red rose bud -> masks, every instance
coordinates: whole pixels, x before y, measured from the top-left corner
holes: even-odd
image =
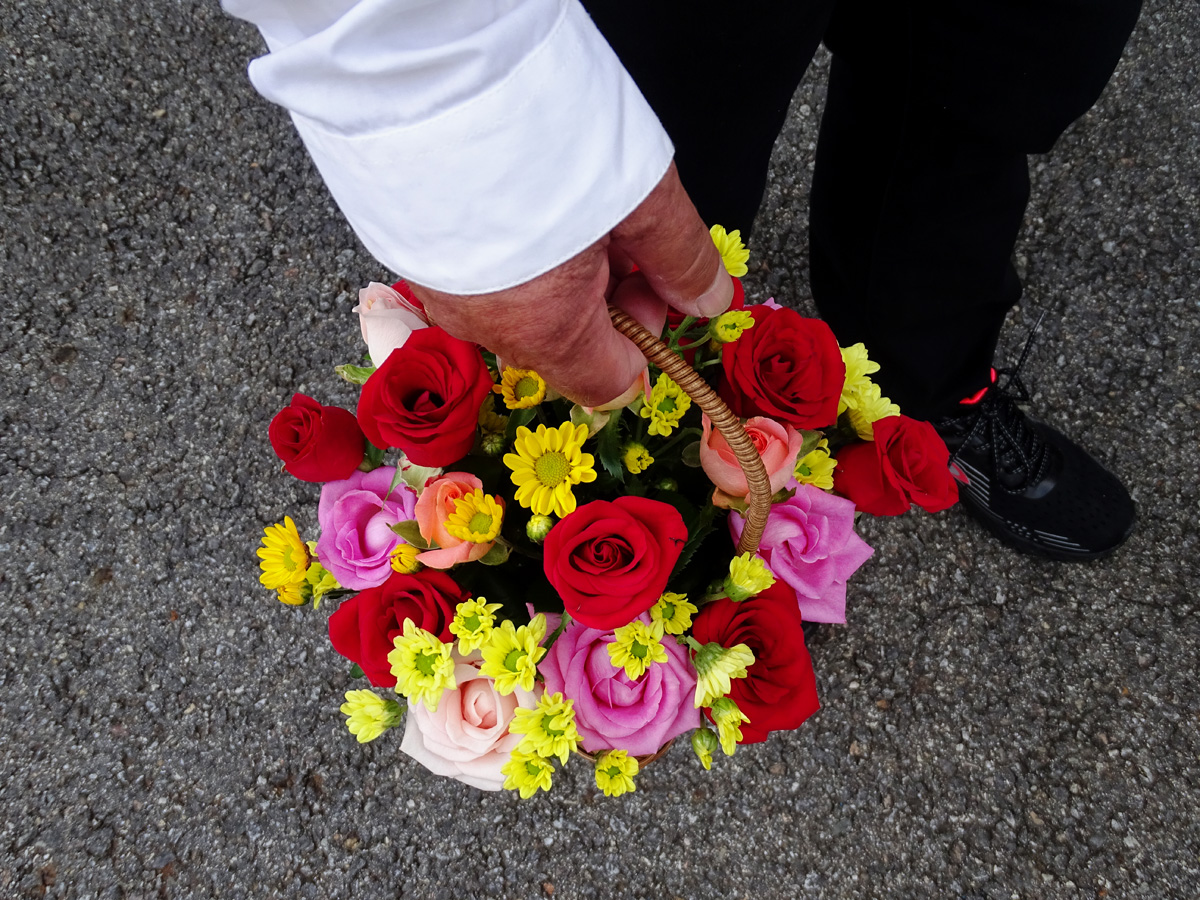
[[[581,506],[557,523],[549,532],[544,543],[544,566],[546,577],[558,593],[571,617],[589,627],[608,631],[624,625],[653,606],[666,588],[667,580],[687,540],[687,529],[679,512],[669,503],[624,495],[613,501],[596,500]]]
[[[355,416],[348,411],[335,406],[323,406],[311,397],[297,393],[293,397],[290,405],[278,413],[270,424],[268,433],[271,445],[289,473],[301,480],[312,482],[336,481],[349,477],[363,461],[366,441]]]
[[[358,421],[367,437],[378,447],[398,447],[417,466],[446,467],[466,455],[474,439],[480,406],[492,388],[492,382],[481,354],[475,345],[454,338],[437,326],[414,331],[403,346],[393,351],[363,386],[357,410]]]
[[[366,589],[343,601],[329,619],[329,634],[332,645],[339,654],[358,664],[371,684],[377,687],[395,687],[396,681],[387,658],[395,638],[403,633],[403,625],[406,618],[446,643],[454,640],[449,628],[455,614],[455,606],[469,597],[447,574],[426,568],[414,574],[395,573],[380,586]]]
[[[756,322],[737,341],[724,345],[722,355],[723,376],[717,391],[737,416],[745,418],[761,415],[800,429],[821,429],[836,422],[838,402],[845,379],[845,368],[837,342],[828,326],[820,320],[802,317],[792,309],[755,306],[748,309]]]
[[[741,726],[743,744],[762,742],[771,731],[797,729],[819,706],[812,663],[804,641],[801,616],[794,591],[783,582],[777,583],[754,597],[737,603],[726,598],[703,605],[694,622],[692,636],[701,644],[716,643],[727,648],[745,643],[753,653],[756,661],[747,668],[747,677],[732,679],[729,696],[750,720]]]
[[[906,512],[912,502],[929,512],[937,512],[952,506],[958,499],[957,485],[949,471],[949,450],[930,423],[901,416],[893,416],[877,420],[873,425],[875,441],[853,444],[839,451],[834,476],[834,491],[854,501],[856,508],[873,515],[896,515]]]

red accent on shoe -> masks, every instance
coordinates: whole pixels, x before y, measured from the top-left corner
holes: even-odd
[[[990,372],[990,377],[991,383],[970,396],[959,401],[960,405],[975,405],[979,403],[990,389],[997,381],[997,373],[995,369],[991,367]]]
[[[950,462],[949,469],[951,474],[955,481],[965,486],[970,484],[970,480],[964,471],[959,466],[956,462]]]

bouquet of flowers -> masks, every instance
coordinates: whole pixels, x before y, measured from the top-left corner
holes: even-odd
[[[868,377],[877,369],[861,344],[841,349],[826,324],[772,303],[747,307],[740,281],[748,254],[737,233],[711,232],[736,288],[732,309],[709,321],[671,315],[659,339],[617,310],[612,320],[652,361],[643,376],[610,408],[582,408],[558,396],[536,371],[516,368],[430,324],[405,282],[362,289],[357,311],[372,365],[337,367],[343,378],[361,388],[355,413],[297,394],[269,425],[270,442],[292,476],[321,484],[317,541],[303,541],[291,517],[264,530],[260,581],[290,607],[338,601],[327,622],[331,644],[373,689],[350,690],[341,709],[357,741],[367,742],[404,723],[400,750],[434,772],[487,790],[514,789],[524,798],[551,787],[555,757],[564,766],[573,753],[592,762],[597,785],[608,796],[633,790],[636,772],[685,733],[706,770],[715,755],[801,725],[819,706],[802,623],[845,621],[846,581],[873,552],[854,531],[856,509],[890,516],[917,504],[933,512],[958,499],[945,447],[930,425],[905,418]]]

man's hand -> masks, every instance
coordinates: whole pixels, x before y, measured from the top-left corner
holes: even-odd
[[[500,356],[507,365],[533,369],[568,398],[587,406],[600,405],[625,391],[647,363],[635,346],[612,328],[607,309],[609,303],[620,306],[656,333],[662,329],[668,305],[687,314],[710,317],[724,311],[732,300],[733,286],[705,226],[683,188],[673,163],[651,194],[608,235],[573,258],[523,285],[490,294],[457,296],[412,284],[433,321],[455,337],[479,343]]]

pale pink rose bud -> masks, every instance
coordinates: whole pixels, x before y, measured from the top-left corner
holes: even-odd
[[[359,314],[361,330],[374,366],[378,368],[392,351],[404,345],[412,332],[427,327],[429,323],[423,312],[390,286],[373,282],[359,291],[359,304],[352,310]]]
[[[772,494],[782,489],[792,476],[798,454],[803,442],[803,436],[793,427],[762,416],[747,419],[745,428],[768,472]],[[706,474],[717,488],[713,500],[714,505],[727,508],[731,499],[743,499],[747,497],[749,489],[745,474],[727,440],[713,427],[710,419],[705,414],[702,418],[703,433],[700,445],[700,463]]]

